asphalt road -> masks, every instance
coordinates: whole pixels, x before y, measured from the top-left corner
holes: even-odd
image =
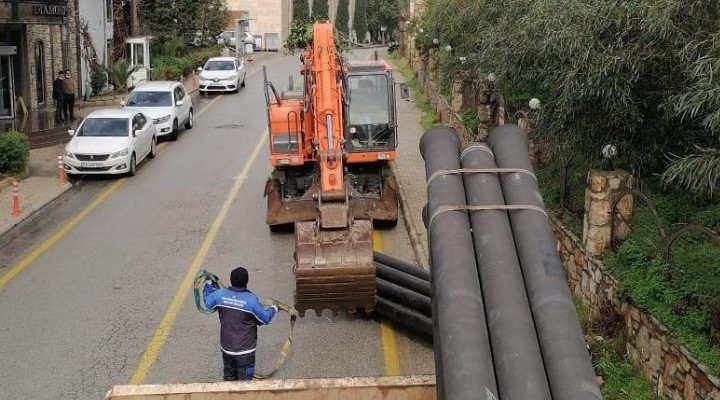
[[[155,159],[141,163],[136,176],[128,179],[84,179],[41,214],[0,238],[0,276],[11,266],[33,257],[27,267],[0,289],[0,399],[100,399],[114,385],[131,383],[167,383],[210,382],[220,380],[222,370],[217,315],[207,316],[196,311],[187,280],[199,266],[214,272],[227,282],[231,268],[244,264],[250,271],[250,289],[263,296],[292,302],[293,234],[271,234],[264,223],[265,205],[263,190],[268,173],[265,108],[260,65],[253,65],[245,88],[238,93],[197,99],[195,129],[182,132],[178,141],[167,143]],[[310,312],[296,324],[294,347],[286,366],[276,378],[359,376],[433,373],[432,345],[363,315],[331,314],[327,311],[319,317]],[[288,317],[281,313],[271,325],[260,329],[258,369],[268,371],[287,334]],[[380,245],[386,253],[412,261],[410,242],[401,222],[396,229],[382,231]],[[289,74],[297,75],[298,58],[275,54],[266,59],[269,77],[281,89]],[[73,228],[58,237],[58,230],[101,195],[104,199]],[[45,251],[32,250],[46,241],[53,241]],[[367,58],[370,52],[361,50],[354,57]]]

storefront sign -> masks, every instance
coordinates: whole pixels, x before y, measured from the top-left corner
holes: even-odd
[[[32,4],[33,15],[40,16],[58,16],[63,17],[67,16],[67,10],[68,6],[66,4],[62,5],[46,4]]]

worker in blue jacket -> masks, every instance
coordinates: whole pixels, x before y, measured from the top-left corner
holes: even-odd
[[[224,381],[241,380],[249,380],[253,378],[255,363],[255,354],[257,342],[257,326],[269,324],[278,310],[278,305],[273,305],[267,308],[263,306],[257,296],[246,288],[249,280],[248,271],[241,266],[232,271],[230,277],[231,287],[219,289],[213,281],[205,281],[203,289],[203,295],[206,308],[218,310],[221,327],[220,332],[220,338],[224,367]]]

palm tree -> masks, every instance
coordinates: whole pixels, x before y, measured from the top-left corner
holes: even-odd
[[[125,92],[127,89],[127,81],[131,75],[137,68],[136,66],[130,67],[129,63],[126,59],[121,59],[114,62],[109,68],[109,74],[115,88],[119,92]]]

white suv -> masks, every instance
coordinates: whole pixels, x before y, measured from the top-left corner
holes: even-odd
[[[125,101],[120,104],[125,109],[139,110],[150,117],[155,125],[158,137],[167,136],[172,140],[177,140],[180,125],[183,124],[186,129],[191,129],[193,125],[193,106],[191,98],[181,83],[172,81],[148,81],[136,86]]]

